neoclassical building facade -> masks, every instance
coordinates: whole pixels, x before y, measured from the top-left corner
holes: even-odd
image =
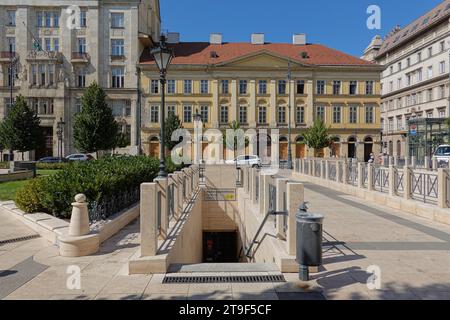
[[[80,99],[86,87],[95,80],[104,88],[115,117],[119,121],[122,131],[128,135],[130,145],[123,152],[136,153],[139,143],[140,131],[136,121],[140,108],[137,63],[144,48],[152,45],[154,39],[158,39],[160,32],[159,0],[133,0],[129,1],[109,0],[56,0],[50,1],[28,0],[19,1],[11,0],[3,0],[0,5],[0,118],[7,114],[11,105],[11,83],[13,99],[20,94],[26,97],[30,105],[38,113],[46,138],[46,143],[26,156],[32,159],[59,155],[58,122],[64,122],[62,140],[62,157],[75,152],[73,137],[74,115],[82,109]],[[12,76],[10,70],[11,61],[14,66]]]
[[[212,34],[209,42],[178,42],[179,36],[168,35],[175,54],[167,75],[166,98],[166,113],[175,112],[182,122],[183,128],[192,130],[194,126],[194,114],[200,115],[205,130],[210,128],[226,130],[233,121],[239,122],[241,129],[269,129],[280,129],[280,156],[282,160],[287,158],[288,124],[290,119],[292,129],[290,138],[294,157],[315,156],[314,150],[308,150],[301,135],[319,116],[329,128],[329,133],[335,137],[334,147],[318,153],[318,155],[367,159],[371,151],[380,152],[380,66],[321,45],[306,43],[304,35],[294,35],[292,44],[284,43],[265,43],[263,34],[254,34],[250,43],[224,43],[220,34]],[[161,120],[159,75],[149,50],[145,50],[140,60],[143,108],[141,128],[143,149],[146,154],[157,155],[159,151],[159,129]]]

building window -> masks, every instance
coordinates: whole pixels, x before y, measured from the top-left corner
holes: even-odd
[[[440,99],[444,99],[445,97],[445,85],[441,85],[439,88],[439,95]]]
[[[59,26],[59,14],[58,12],[44,11],[38,11],[37,14],[37,25],[38,27],[42,27],[51,28],[51,27],[58,28]]]
[[[402,64],[400,61],[398,64],[398,71],[400,72],[402,69]]]
[[[44,13],[45,21],[45,27],[51,27],[51,16],[52,16],[51,12],[46,12]]]
[[[38,79],[37,65],[33,64],[31,67],[31,84],[33,85],[37,85],[38,81],[37,79]]]
[[[200,83],[200,93],[203,94],[207,94],[209,93],[209,89],[208,80],[201,80]]]
[[[57,28],[58,26],[59,28],[59,13],[55,12],[53,12],[53,27]]]
[[[14,10],[7,10],[7,25],[10,26],[16,26],[16,11]]]
[[[167,93],[170,94],[175,94],[175,80],[167,80]]]
[[[440,109],[438,110],[439,118],[446,118],[445,109]]]
[[[131,100],[126,100],[125,103],[125,116],[127,117],[131,116]]]
[[[46,70],[45,65],[39,65],[39,82],[40,80],[39,84],[41,85],[45,85],[46,83]]]
[[[240,80],[239,83],[239,94],[243,95],[247,94],[247,80]]]
[[[151,86],[150,90],[151,94],[158,94],[159,92],[159,81],[157,80],[151,80]]]
[[[371,124],[374,123],[374,107],[372,106],[366,106],[365,109],[365,119],[367,124]]]
[[[439,70],[440,74],[444,74],[446,71],[446,65],[445,61],[441,61],[439,64]]]
[[[278,123],[281,124],[285,124],[286,122],[286,107],[283,106],[279,106],[278,109]]]
[[[373,95],[374,93],[374,81],[366,81],[366,95]]]
[[[440,51],[441,53],[445,51],[445,41],[441,41],[440,44]]]
[[[81,11],[80,14],[80,27],[84,28],[87,27],[87,12],[85,11]]]
[[[112,88],[124,88],[124,68],[122,67],[117,67],[112,69]]]
[[[296,111],[296,122],[297,124],[301,124],[305,123],[305,108],[302,106],[297,106]]]
[[[431,110],[432,111],[427,111],[426,113],[426,117],[429,118],[433,118],[433,111]]]
[[[422,60],[422,52],[418,52],[417,55],[417,61],[419,64]]]
[[[192,121],[192,106],[188,105],[185,105],[183,111],[183,122],[187,123],[191,123]]]
[[[87,52],[86,39],[87,38],[78,38],[77,40],[78,52],[81,53],[85,53]]]
[[[112,39],[111,42],[111,55],[114,56],[124,56],[124,39]]]
[[[286,93],[286,81],[284,80],[279,80],[278,83],[278,94],[283,95],[287,94]]]
[[[341,106],[333,106],[333,123],[337,124],[340,123],[341,123]]]
[[[124,112],[124,106],[125,108],[124,101],[122,100],[112,100],[111,105],[112,113],[114,117],[119,117],[123,116]]]
[[[323,106],[316,106],[315,109],[315,119],[321,119],[323,122],[325,119],[325,107]]]
[[[417,72],[417,82],[421,82],[423,79],[423,72],[422,68],[420,69],[418,69]]]
[[[15,52],[16,52],[16,39],[13,37],[7,37],[8,51]]]
[[[406,77],[407,86],[410,86],[412,83],[412,76],[411,74],[407,74]]]
[[[76,98],[75,103],[75,114],[82,112],[82,105],[81,100],[80,98]]]
[[[86,71],[85,73],[84,69],[79,69],[77,75],[77,86],[78,88],[82,88],[86,87]]]
[[[49,85],[53,85],[55,80],[55,65],[51,64],[49,65],[48,66],[48,70],[47,68],[48,74],[48,83]]]
[[[318,80],[316,84],[316,93],[319,95],[324,95],[325,93],[325,81],[323,80]]]
[[[227,80],[221,80],[221,93],[224,94],[229,94],[229,81]]]
[[[55,52],[59,52],[59,39],[57,38],[53,38],[53,49]]]
[[[350,95],[356,95],[357,93],[357,81],[350,81],[349,92]]]
[[[428,78],[429,79],[433,77],[433,67],[431,66],[429,66],[427,70],[427,74]]]
[[[410,67],[411,63],[411,59],[409,58],[407,58],[407,67]]]
[[[6,117],[9,113],[13,105],[14,101],[13,99],[12,102],[10,98],[4,98],[4,107],[5,105],[4,112],[4,116]]]
[[[150,118],[150,122],[153,123],[159,123],[159,106],[154,106],[156,105],[152,106],[151,107]]]
[[[428,102],[434,101],[433,100],[433,89],[429,89],[427,92],[427,96]]]
[[[298,80],[297,83],[297,94],[303,95],[304,93],[305,95],[305,81],[303,80]]]
[[[266,124],[267,122],[267,108],[264,106],[259,106],[258,109],[258,124]]]
[[[220,111],[220,123],[225,124],[229,123],[228,122],[228,106],[221,106]]]
[[[267,81],[265,80],[259,80],[258,85],[258,93],[261,94],[267,94]]]
[[[341,81],[333,81],[333,95],[339,95],[341,92]]]
[[[204,123],[208,123],[209,119],[209,107],[205,105],[204,105],[200,107],[200,111],[201,121]]]
[[[247,124],[247,107],[245,106],[240,106],[239,109],[239,123],[243,124]]]
[[[434,48],[430,47],[428,49],[428,56],[430,59],[433,55],[433,49]]]
[[[44,41],[45,46],[45,50],[49,52],[52,51],[51,43],[51,39],[49,38],[45,38]]]
[[[184,80],[184,94],[191,94],[192,92],[192,80]]]
[[[350,124],[356,124],[358,120],[357,118],[358,106],[357,106],[354,105],[349,107],[349,120]]]
[[[168,105],[167,108],[167,115],[171,114],[176,115],[176,106],[174,105]]]
[[[111,13],[111,28],[124,28],[124,13]]]

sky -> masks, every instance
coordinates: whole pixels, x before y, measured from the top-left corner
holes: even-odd
[[[306,33],[308,43],[318,43],[357,56],[361,56],[373,37],[378,34],[384,36],[396,25],[405,26],[443,1],[441,0],[290,0],[279,0],[275,1],[263,0],[161,0],[162,30],[168,32],[180,32],[182,41],[209,41],[209,33],[222,33],[224,42],[249,42],[252,33],[265,33],[265,42],[279,42],[288,43],[292,42],[292,33]],[[370,5],[378,5],[381,10],[381,30],[368,30],[366,22],[370,15],[365,12]]]

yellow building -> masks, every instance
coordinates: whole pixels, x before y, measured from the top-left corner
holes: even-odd
[[[302,134],[306,128],[312,125],[316,117],[321,117],[330,128],[329,133],[337,138],[333,148],[317,154],[327,156],[367,158],[372,150],[378,153],[380,149],[380,66],[317,44],[306,44],[304,35],[294,35],[292,44],[264,42],[264,34],[253,34],[251,43],[223,43],[220,34],[212,34],[209,42],[178,42],[176,36],[170,35],[175,54],[167,75],[166,96],[166,113],[172,111],[178,115],[186,129],[193,129],[194,114],[200,114],[205,128],[226,129],[231,121],[237,121],[243,129],[280,129],[280,159],[287,159],[288,123],[290,118],[293,157],[315,156],[314,150],[308,150],[303,143]],[[142,146],[146,154],[157,155],[159,150],[160,109],[160,93],[159,74],[149,51],[145,50],[140,60],[142,92]]]

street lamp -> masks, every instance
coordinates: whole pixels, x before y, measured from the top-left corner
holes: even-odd
[[[170,64],[173,57],[173,50],[166,47],[166,39],[164,35],[161,35],[160,38],[159,46],[151,50],[151,53],[153,56],[160,73],[161,93],[161,114],[160,141],[160,164],[159,169],[158,178],[163,178],[167,177],[167,174],[165,164],[165,141],[164,137],[165,125],[165,93],[166,75],[168,67]]]
[[[58,145],[58,157],[60,160],[63,156],[63,149],[62,151],[64,129],[65,123],[61,116],[60,121],[57,122],[57,129]]]
[[[287,169],[293,169],[292,157],[291,136],[291,93],[291,78],[292,80],[291,70],[290,59],[288,62],[288,74],[287,74],[289,90],[288,105],[288,113],[289,111],[288,122],[288,154],[287,165]]]
[[[200,165],[201,163],[201,157],[202,143],[199,138],[199,131],[201,128],[201,115],[198,111],[198,109],[196,109],[196,113],[194,115],[194,129],[196,137],[196,143],[195,141],[196,149],[196,160],[197,160]]]

